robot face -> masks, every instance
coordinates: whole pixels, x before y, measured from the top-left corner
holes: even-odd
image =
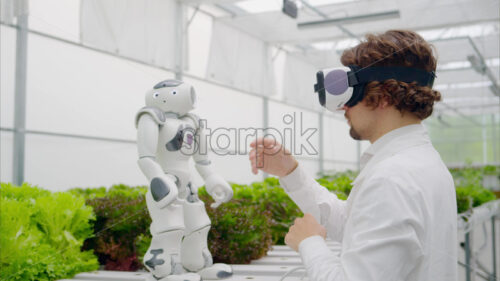
[[[181,81],[175,80],[166,80],[159,83],[151,90],[146,93],[146,105],[158,108],[164,112],[170,112],[178,114],[181,116],[194,109],[196,101],[196,94],[193,87]]]

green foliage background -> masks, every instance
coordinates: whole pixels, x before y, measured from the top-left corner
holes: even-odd
[[[457,201],[457,213],[464,213],[470,209],[481,205],[485,203],[496,199],[495,194],[490,190],[483,188],[482,184],[484,174],[500,176],[500,168],[491,165],[480,168],[476,168],[469,166],[465,168],[457,169],[450,169],[450,170],[455,182]]]
[[[115,185],[109,188],[78,188],[65,192],[51,192],[26,184],[21,187],[1,183],[0,248],[0,276],[2,280],[54,280],[71,277],[78,272],[96,270],[100,263],[105,269],[133,271],[142,268],[142,259],[151,241],[149,226],[151,222],[145,202],[146,186],[131,187],[124,185]],[[209,233],[209,247],[215,261],[233,264],[248,263],[265,255],[273,244],[284,244],[284,238],[294,220],[303,214],[280,186],[278,178],[268,178],[263,181],[245,185],[231,183],[234,193],[233,199],[215,209],[209,207],[213,201],[203,186],[199,191],[199,198],[205,202],[207,212],[212,222],[212,227]],[[495,199],[495,195],[482,187],[483,174],[499,175],[500,167],[488,167],[480,168],[451,169],[457,192],[457,212],[461,213]],[[349,196],[356,173],[350,171],[341,173],[323,174],[317,181],[344,201]]]
[[[0,280],[52,280],[70,278],[79,272],[95,270],[98,268],[98,261],[90,251],[80,251],[83,241],[93,235],[92,229],[89,222],[95,218],[90,207],[86,205],[83,197],[74,195],[67,192],[51,192],[26,184],[20,187],[2,183],[0,190],[0,264]]]
[[[425,123],[434,146],[441,156],[445,163],[463,163],[465,159],[469,159],[475,163],[497,163],[500,159],[500,145],[498,145],[498,139],[500,139],[500,114],[468,116],[467,119],[460,116],[441,116],[441,118],[447,125],[440,122],[437,114],[433,114],[430,118],[426,119]],[[483,145],[487,149],[486,159],[483,159]],[[469,121],[474,120],[476,124]],[[479,127],[477,124],[483,124]]]
[[[71,193],[85,196],[86,200],[86,204],[92,207],[96,215],[96,219],[93,223],[93,231],[96,235],[86,240],[82,249],[88,250],[92,250],[98,258],[100,264],[104,265],[104,269],[111,270],[134,271],[142,267],[141,258],[147,249],[147,245],[140,244],[145,239],[150,241],[149,228],[151,221],[147,210],[144,196],[147,190],[146,186],[131,187],[124,185],[114,185],[108,189],[104,187],[94,188],[88,189],[78,188],[70,190]]]

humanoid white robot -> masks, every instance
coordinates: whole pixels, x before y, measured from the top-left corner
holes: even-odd
[[[195,106],[197,96],[193,87],[181,81],[175,80],[166,80],[159,83],[146,93],[146,106],[136,114],[136,124],[138,131],[137,140],[139,157],[138,164],[150,183],[146,198],[147,205],[152,221],[150,228],[152,242],[144,258],[144,263],[155,279],[163,281],[194,281],[210,279],[223,279],[232,275],[232,268],[225,264],[214,264],[207,246],[207,237],[211,223],[203,203],[197,196],[197,189],[191,185],[188,161],[192,156],[197,170],[204,180],[207,191],[214,199],[213,208],[232,199],[233,192],[229,184],[221,177],[215,174],[210,167],[210,162],[206,154],[207,142],[203,126],[196,115],[189,113]]]

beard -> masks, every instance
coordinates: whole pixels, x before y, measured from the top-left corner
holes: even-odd
[[[358,140],[358,141],[362,139],[361,135],[351,126],[350,131],[349,130],[350,135],[354,140]]]

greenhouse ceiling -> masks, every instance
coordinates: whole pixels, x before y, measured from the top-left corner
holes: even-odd
[[[392,28],[409,29],[417,31],[435,46],[439,60],[435,88],[442,93],[443,101],[436,106],[436,111],[450,115],[471,115],[500,113],[500,42],[500,9],[498,0],[424,0],[418,1],[396,0],[299,0],[295,2],[298,8],[298,18],[289,17],[282,12],[283,0],[183,0],[184,3],[213,15],[215,19],[262,40],[280,49],[297,55],[320,69],[326,66],[324,56],[328,55],[337,61],[343,50],[357,44],[367,32],[382,32]]]

